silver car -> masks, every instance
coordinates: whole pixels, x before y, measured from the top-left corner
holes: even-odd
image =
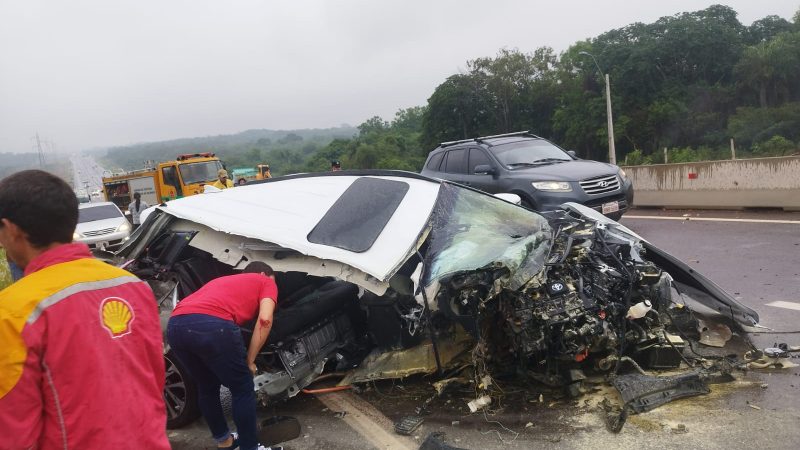
[[[110,202],[99,202],[95,203],[80,203],[79,208],[79,217],[77,226],[73,237],[74,241],[87,243],[91,249],[102,249],[118,247],[129,237],[131,230],[131,225],[118,207]]]

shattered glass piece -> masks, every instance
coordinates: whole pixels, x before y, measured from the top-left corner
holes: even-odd
[[[699,373],[693,372],[674,376],[660,377],[638,374],[627,374],[618,376],[611,382],[620,393],[625,404],[635,413],[645,412],[672,401],[682,398],[699,395],[707,394],[711,391],[701,377]]]

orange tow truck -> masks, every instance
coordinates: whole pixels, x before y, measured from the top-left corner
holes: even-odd
[[[141,199],[151,206],[174,199],[196,194],[203,192],[203,186],[214,182],[217,178],[218,170],[223,168],[221,161],[212,152],[205,153],[181,154],[174,160],[159,163],[155,166],[108,176],[102,178],[103,190],[106,200],[114,203],[121,209],[125,211],[133,200],[133,194],[137,192],[141,194]]]

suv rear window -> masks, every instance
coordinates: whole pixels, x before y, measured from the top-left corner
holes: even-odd
[[[426,167],[427,169],[435,171],[438,171],[445,152],[442,152],[432,156]]]
[[[353,182],[349,188],[341,195],[309,234],[307,238],[309,242],[343,249],[359,253],[369,250],[390,219],[408,191],[410,185],[400,181],[363,177]]]

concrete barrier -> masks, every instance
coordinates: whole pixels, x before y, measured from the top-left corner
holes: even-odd
[[[635,195],[634,202],[636,206],[717,209],[736,209],[758,207],[782,208],[786,210],[800,211],[800,156],[782,157],[653,165],[622,167],[633,182]]]

